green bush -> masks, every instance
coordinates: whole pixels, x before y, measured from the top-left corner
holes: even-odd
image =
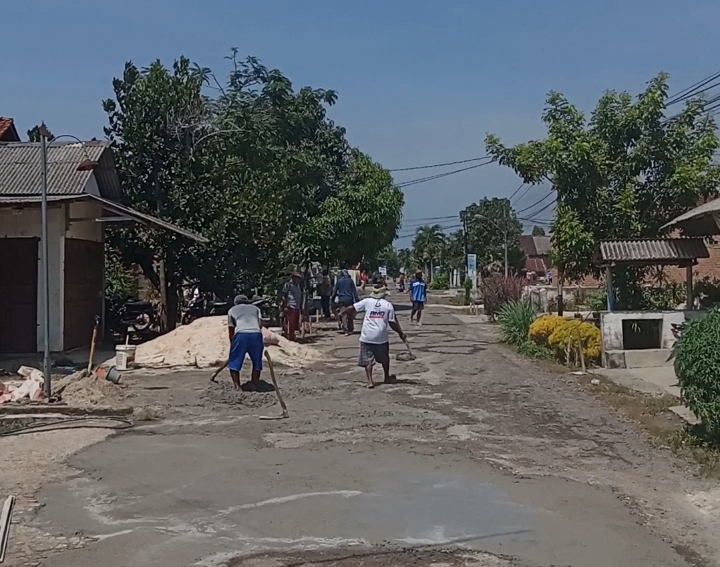
[[[435,290],[447,290],[449,287],[449,279],[448,275],[444,273],[441,273],[434,276],[430,284],[430,289]]]
[[[471,293],[473,286],[472,278],[466,277],[463,282],[465,305],[469,305],[471,298]]]
[[[517,351],[521,354],[532,358],[549,360],[549,359],[553,358],[553,351],[546,347],[528,340],[527,340],[517,346]]]
[[[531,325],[536,318],[536,314],[531,304],[525,301],[512,301],[503,305],[498,312],[497,318],[500,328],[501,337],[504,342],[517,346],[529,341],[528,340],[529,330]]]
[[[675,368],[683,401],[701,420],[708,435],[715,439],[720,438],[720,310],[715,309],[709,312],[704,318],[690,322],[675,345]]]
[[[584,303],[592,311],[603,311],[607,309],[607,294],[604,292],[595,292],[587,296]]]

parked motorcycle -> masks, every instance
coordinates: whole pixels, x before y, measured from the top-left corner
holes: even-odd
[[[124,334],[131,332],[141,336],[151,334],[157,325],[157,314],[154,306],[151,302],[143,301],[128,301],[121,307],[118,318]]]
[[[181,319],[181,324],[185,325],[190,323],[197,319],[202,317],[227,314],[230,306],[227,302],[221,301],[217,301],[207,295],[201,295],[191,299],[186,309],[182,312]]]

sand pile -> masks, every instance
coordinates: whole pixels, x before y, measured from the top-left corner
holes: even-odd
[[[229,344],[227,325],[227,318],[222,316],[200,318],[188,325],[180,326],[170,333],[138,346],[135,361],[137,366],[149,368],[187,367],[207,368],[224,364],[228,358]],[[279,345],[269,345],[267,348],[274,362],[295,368],[303,368],[322,359],[323,355],[317,349],[288,341],[276,335]]]
[[[278,403],[276,394],[272,390],[268,392],[254,392],[236,391],[230,382],[217,382],[209,385],[201,396],[201,402],[205,405],[216,406],[214,405],[227,406],[243,406],[247,408],[259,408],[272,406]]]
[[[127,399],[134,396],[122,383],[116,385],[106,380],[91,375],[86,377],[81,378],[70,381],[62,390],[60,394],[62,402],[74,406],[114,406],[123,405],[122,402]]]

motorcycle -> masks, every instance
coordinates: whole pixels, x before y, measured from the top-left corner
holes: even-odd
[[[120,310],[119,315],[119,322],[125,334],[132,332],[140,336],[144,336],[152,333],[157,324],[157,314],[154,306],[151,302],[143,301],[127,301]]]
[[[181,319],[181,324],[186,325],[201,317],[219,315],[226,315],[230,307],[228,303],[223,301],[216,301],[206,296],[200,295],[190,300],[186,309],[182,312]]]

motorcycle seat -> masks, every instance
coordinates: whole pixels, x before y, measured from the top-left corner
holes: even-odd
[[[140,308],[152,308],[152,303],[147,301],[130,301],[125,304],[126,307],[131,308],[139,309]]]

